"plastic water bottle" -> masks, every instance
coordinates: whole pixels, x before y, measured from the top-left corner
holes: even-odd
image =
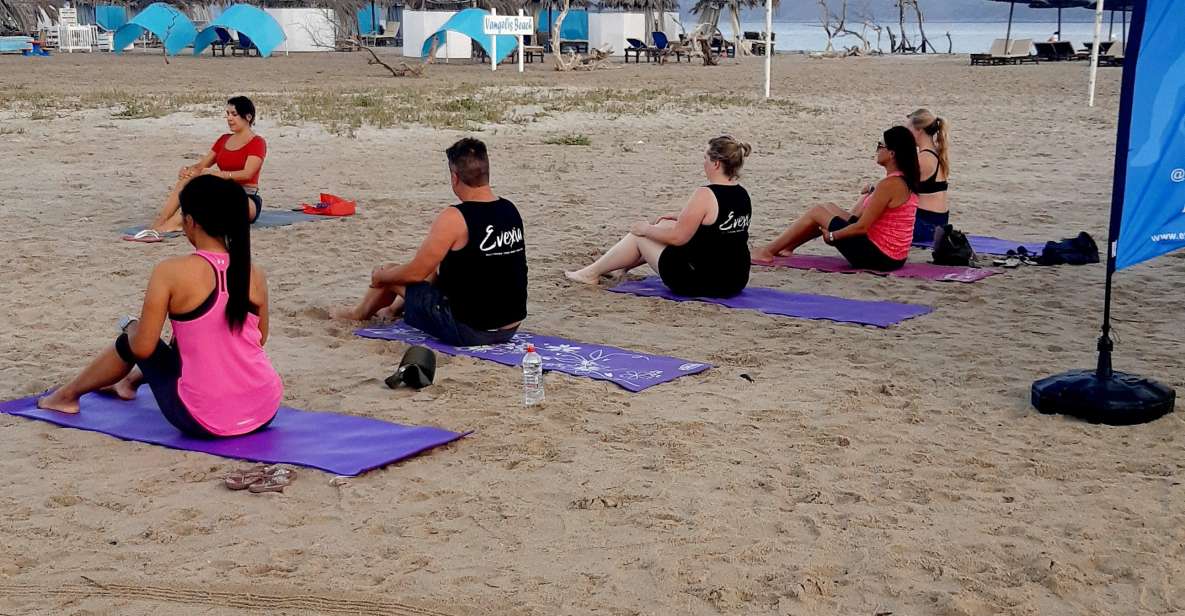
[[[526,353],[522,361],[524,396],[525,406],[533,406],[541,404],[544,400],[544,392],[542,360],[532,344],[528,344]]]

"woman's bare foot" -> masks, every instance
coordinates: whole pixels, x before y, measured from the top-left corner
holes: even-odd
[[[112,386],[99,390],[103,393],[115,396],[123,400],[134,400],[137,396],[137,389],[125,379]]]
[[[57,411],[69,414],[77,414],[80,410],[79,400],[76,398],[71,398],[62,394],[62,389],[60,388],[48,395],[37,400],[36,404],[38,408]]]
[[[565,272],[565,276],[569,279],[587,285],[599,285],[599,276],[595,276],[582,269],[575,271],[569,271]]]

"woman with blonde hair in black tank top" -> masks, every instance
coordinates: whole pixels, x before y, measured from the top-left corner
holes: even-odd
[[[578,282],[595,285],[602,275],[627,271],[648,263],[674,293],[686,296],[733,297],[747,286],[750,270],[748,235],[752,207],[748,193],[738,182],[739,173],[751,149],[749,145],[726,135],[712,139],[704,156],[703,170],[710,184],[697,189],[679,214],[659,217],[653,224],[643,221],[634,224],[627,235],[596,261],[583,269],[567,272],[567,277]]]
[[[908,115],[907,127],[913,133],[919,151],[918,156],[922,180],[918,186],[919,204],[915,220],[914,242],[933,241],[935,229],[949,223],[948,178],[950,168],[948,151],[949,135],[947,122],[924,107]]]

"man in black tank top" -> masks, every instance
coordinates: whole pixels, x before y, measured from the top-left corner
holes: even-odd
[[[478,140],[466,137],[447,149],[452,187],[461,202],[442,211],[433,223],[426,238],[413,259],[405,265],[388,265],[374,269],[369,290],[357,307],[334,313],[336,317],[365,321],[381,311],[391,316],[402,314],[407,323],[449,344],[460,346],[488,345],[509,341],[526,315],[527,283],[526,245],[522,220],[513,203],[495,195],[489,185],[489,162],[485,145]]]

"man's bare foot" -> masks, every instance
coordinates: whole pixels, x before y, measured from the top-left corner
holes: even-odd
[[[374,318],[384,321],[395,321],[402,315],[402,307],[397,308],[393,306],[389,306],[379,310],[375,313]]]
[[[75,398],[72,399],[61,394],[61,388],[37,400],[36,404],[38,408],[57,411],[69,414],[77,414],[80,410],[79,400]]]
[[[137,391],[135,387],[125,380],[124,379],[112,386],[104,388],[100,391],[106,394],[113,395],[123,400],[134,400],[137,395]]]
[[[356,307],[347,307],[343,306],[334,308],[329,311],[329,315],[331,319],[339,320],[358,321],[362,321],[367,320],[368,317],[360,315]]]
[[[770,263],[775,259],[775,255],[767,249],[763,248],[751,251],[751,261],[759,263]]]
[[[793,256],[793,251],[789,249],[783,249],[777,253],[777,257],[783,257],[788,258]]]
[[[593,276],[583,270],[578,270],[576,271],[569,271],[565,272],[565,276],[569,279],[587,285],[599,285],[599,276]]]

